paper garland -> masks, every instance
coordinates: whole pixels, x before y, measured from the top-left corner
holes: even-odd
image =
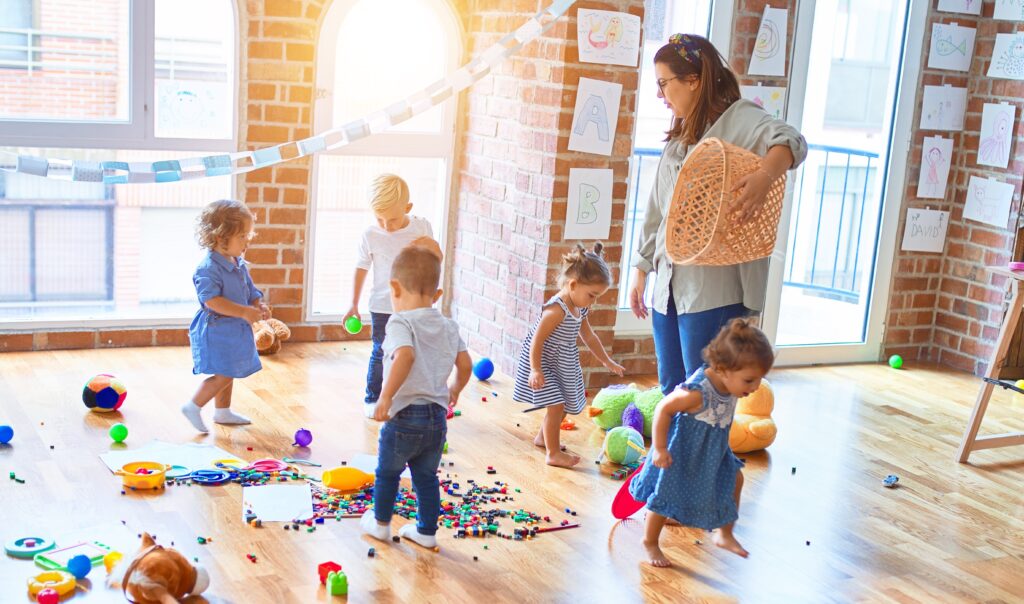
[[[430,85],[406,99],[369,114],[365,117],[302,140],[283,143],[260,149],[174,160],[160,160],[151,162],[87,161],[20,155],[1,150],[3,154],[16,157],[15,169],[1,168],[4,172],[14,172],[61,180],[81,182],[101,182],[108,185],[174,182],[216,176],[245,173],[323,151],[336,149],[405,121],[441,103],[486,76],[491,70],[531,41],[543,34],[574,4],[575,0],[554,0],[550,5],[449,76]]]

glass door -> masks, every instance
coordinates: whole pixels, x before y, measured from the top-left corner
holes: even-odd
[[[790,364],[876,360],[878,356],[892,260],[892,251],[904,178],[921,44],[923,25],[927,2],[915,0],[821,0],[799,3],[787,120],[799,128],[810,146],[807,159],[798,171],[790,174],[790,195],[785,206],[769,278],[764,325],[779,349],[779,363]]]

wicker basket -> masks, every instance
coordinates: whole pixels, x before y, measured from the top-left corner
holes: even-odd
[[[709,138],[702,141],[690,152],[679,173],[665,226],[667,253],[674,263],[685,265],[733,265],[769,256],[773,251],[785,189],[785,174],[773,182],[763,205],[747,223],[737,224],[733,215],[735,201],[739,194],[729,193],[737,180],[759,168],[761,158],[753,153],[715,138]]]

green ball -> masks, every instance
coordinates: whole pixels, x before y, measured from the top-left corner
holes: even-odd
[[[889,357],[888,362],[889,366],[894,369],[898,369],[902,368],[903,364],[903,360],[901,356],[897,354],[895,354]]]
[[[351,334],[358,334],[362,329],[362,324],[361,319],[357,316],[351,316],[344,321],[344,326],[346,330]]]
[[[122,423],[117,423],[110,428],[109,435],[114,442],[121,443],[128,437],[128,428]]]

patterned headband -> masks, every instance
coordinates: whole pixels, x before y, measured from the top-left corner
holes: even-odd
[[[699,72],[702,68],[701,51],[700,47],[697,41],[694,37],[687,34],[681,34],[677,33],[672,35],[668,41],[682,58],[693,65]]]

